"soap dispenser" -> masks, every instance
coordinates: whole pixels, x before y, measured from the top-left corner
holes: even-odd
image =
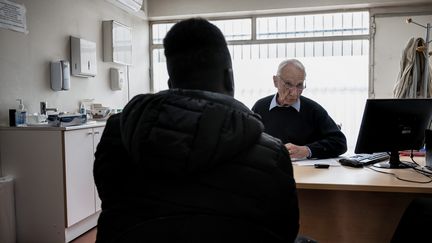
[[[26,116],[27,114],[23,103],[23,99],[17,99],[18,104],[19,102],[18,109],[16,112],[16,116],[15,118],[16,124],[16,126],[25,126],[26,124]]]
[[[81,102],[80,105],[79,109],[79,113],[85,115],[86,114],[86,110],[83,102]]]

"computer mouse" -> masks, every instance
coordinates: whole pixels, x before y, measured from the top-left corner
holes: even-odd
[[[339,158],[339,162],[341,165],[348,166],[358,168],[362,168],[363,166],[363,164],[358,161],[350,159],[344,158],[340,159]]]

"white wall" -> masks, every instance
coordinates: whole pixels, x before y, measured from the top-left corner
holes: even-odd
[[[27,10],[27,24],[29,33],[26,34],[5,29],[0,29],[0,124],[8,124],[8,109],[17,107],[16,98],[23,98],[28,111],[32,113],[39,111],[39,101],[47,101],[49,107],[56,107],[63,111],[77,111],[80,99],[94,98],[96,102],[114,108],[122,108],[127,102],[129,96],[149,91],[148,22],[133,16],[104,0],[13,0],[24,5]],[[109,67],[121,67],[119,65],[102,61],[102,20],[115,20],[128,26],[132,27],[133,43],[133,65],[129,67],[130,85],[128,89],[127,83],[122,91],[111,91],[109,83]],[[62,59],[70,60],[70,36],[80,37],[97,43],[97,76],[92,78],[85,78],[71,77],[71,90],[55,92],[50,89],[50,70],[49,62]]]
[[[339,10],[348,7],[366,7],[389,6],[404,4],[408,4],[412,5],[418,3],[432,2],[432,0],[351,0],[265,0],[148,0],[148,14],[151,19],[167,18],[185,15],[203,15],[208,14],[241,12],[252,13],[258,11],[262,13],[266,11],[272,12],[307,11],[333,9],[338,8]]]

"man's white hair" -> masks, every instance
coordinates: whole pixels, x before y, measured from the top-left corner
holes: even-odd
[[[289,59],[282,61],[279,65],[277,70],[277,74],[278,76],[281,75],[281,72],[283,68],[289,64],[291,64],[293,65],[300,70],[303,71],[303,72],[306,77],[306,73],[304,65],[298,60],[296,59]]]

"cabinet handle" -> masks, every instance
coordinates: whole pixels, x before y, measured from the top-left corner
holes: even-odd
[[[95,131],[94,134],[100,134],[100,132],[99,131]]]
[[[87,134],[88,135],[93,135],[93,132],[92,131],[88,131]]]
[[[88,70],[90,70],[91,69],[90,62],[89,60],[88,62]]]

